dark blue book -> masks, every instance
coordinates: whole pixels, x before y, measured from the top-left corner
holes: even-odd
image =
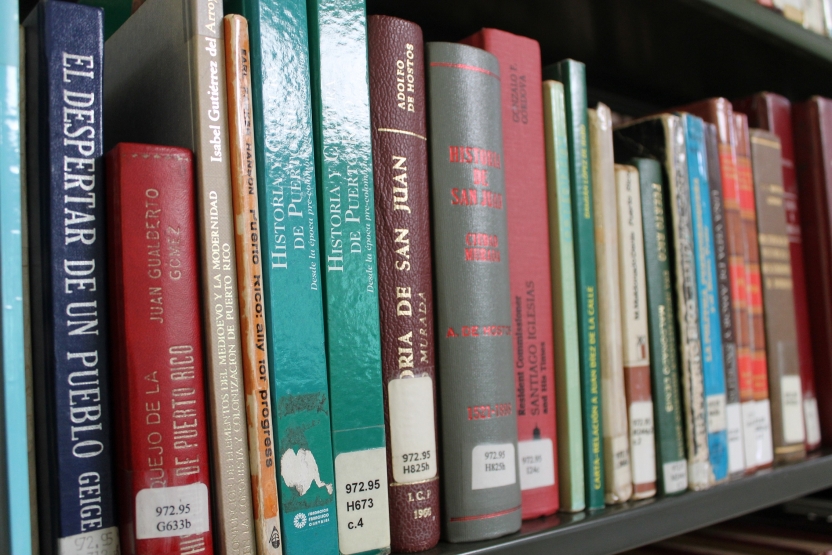
[[[100,555],[116,554],[118,549],[113,480],[113,450],[111,434],[106,279],[105,199],[101,169],[102,139],[103,13],[102,9],[50,0],[40,2],[25,21],[27,191],[29,219],[32,349],[37,429],[38,522],[42,555],[95,552]]]

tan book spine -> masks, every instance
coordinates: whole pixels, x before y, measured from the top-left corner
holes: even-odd
[[[593,194],[598,293],[598,323],[601,340],[600,346],[602,410],[604,445],[605,499],[607,504],[623,503],[631,497],[633,491],[630,456],[622,348],[617,211],[611,115],[609,108],[599,103],[596,110],[588,109]]]
[[[256,548],[259,555],[279,555],[283,554],[279,519],[275,453],[273,440],[271,399],[264,296],[258,200],[252,115],[251,74],[248,26],[246,19],[238,15],[226,15],[224,20],[229,126],[229,151],[236,237],[236,258],[240,312],[240,335],[249,442],[249,451]]]

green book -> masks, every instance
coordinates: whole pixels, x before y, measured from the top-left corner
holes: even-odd
[[[268,353],[271,371],[272,406],[279,464],[279,498],[285,555],[313,555],[334,553],[338,546],[328,384],[325,350],[317,211],[316,179],[309,70],[307,13],[305,0],[233,0],[227,8],[244,16],[249,22],[252,71],[252,91],[256,167],[259,190]]]
[[[313,107],[319,208],[322,245],[322,267],[333,440],[339,548],[342,554],[390,552],[390,538],[378,296],[377,283],[375,222],[370,123],[365,7],[364,0],[308,0]]]
[[[104,15],[104,35],[106,41],[130,16],[132,12],[134,0],[78,0],[78,3],[91,6],[103,8],[105,12]]]
[[[602,339],[599,333],[595,241],[593,210],[592,179],[587,111],[585,68],[583,63],[567,59],[543,69],[543,78],[556,80],[563,83],[565,95],[566,129],[569,154],[569,174],[572,187],[573,241],[575,259],[577,295],[578,333],[580,348],[580,365],[583,414],[586,509],[599,509],[604,507],[604,477],[600,361],[599,345]]]
[[[584,449],[581,392],[581,376],[578,331],[578,318],[572,212],[569,163],[563,83],[549,80],[543,82],[543,99],[549,215],[550,249],[556,380],[556,397],[560,511],[579,512],[585,509],[584,474]]]
[[[663,181],[661,164],[655,160],[643,158],[633,158],[625,162],[638,168],[640,182],[647,293],[649,350],[654,400],[654,424],[656,443],[656,458],[659,493],[666,495],[685,491],[688,486],[684,432],[683,428],[675,318],[676,313],[673,300],[673,283],[669,253],[671,232],[668,228],[668,215],[663,196]]]

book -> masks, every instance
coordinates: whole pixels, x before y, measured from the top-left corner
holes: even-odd
[[[598,293],[594,229],[592,177],[587,109],[585,67],[582,63],[568,59],[544,68],[543,78],[563,82],[569,161],[573,231],[572,237],[576,274],[578,321],[578,334],[580,350],[582,408],[583,412],[585,501],[588,509],[604,508],[603,412],[601,400],[602,391],[601,372],[598,351],[603,341],[598,329]]]
[[[824,11],[824,0],[804,0],[805,4],[804,20],[803,23],[804,27],[820,35],[826,35],[827,33]]]
[[[563,83],[547,79],[543,84],[543,112],[548,198],[548,213],[550,256],[552,284],[552,301],[556,406],[558,478],[560,510],[566,512],[579,512],[585,509],[584,456],[581,395],[581,371],[579,353],[577,301],[570,172]]]
[[[364,1],[317,0],[308,2],[313,118],[315,144],[320,227],[323,238],[322,271],[336,494],[336,509],[340,553],[389,552],[390,535],[379,314],[378,284],[367,55],[367,42]]]
[[[106,176],[109,289],[112,312],[112,359],[119,371],[114,373],[115,423],[121,548],[127,554],[160,554],[213,553],[209,483],[209,455],[203,373],[202,327],[199,316],[198,268],[192,154],[188,149],[120,142],[106,156]]]
[[[229,124],[229,154],[231,169],[232,201],[234,209],[236,260],[240,314],[240,338],[246,409],[256,551],[260,554],[282,555],[274,441],[272,399],[267,345],[265,309],[263,295],[262,255],[252,112],[251,85],[251,55],[247,21],[241,16],[231,14],[223,18],[225,38],[226,72]]]
[[[374,174],[383,378],[387,435],[387,469],[390,501],[391,547],[395,553],[421,551],[436,546],[440,535],[440,497],[437,447],[435,342],[430,219],[424,49],[421,28],[412,22],[386,16],[370,16],[367,22]]]
[[[764,306],[766,344],[768,351],[768,381],[771,391],[772,434],[775,460],[779,462],[801,460],[806,453],[801,379],[796,328],[789,242],[786,220],[780,141],[776,134],[752,128],[750,137],[756,206],[762,291]]]
[[[745,459],[739,379],[737,363],[737,345],[735,336],[734,319],[731,297],[731,280],[726,227],[725,208],[719,157],[718,133],[716,125],[707,122],[705,126],[705,139],[707,152],[708,180],[713,231],[714,255],[717,271],[716,275],[717,299],[720,327],[722,334],[723,355],[725,371],[726,407],[726,419],[729,477],[739,477],[745,472]]]
[[[784,205],[786,213],[792,271],[794,304],[801,375],[807,450],[816,449],[820,444],[820,431],[811,342],[811,330],[808,317],[808,304],[804,258],[803,254],[800,213],[798,205],[798,187],[796,171],[791,103],[784,97],[773,93],[763,92],[734,102],[735,109],[748,115],[749,126],[771,131],[779,137],[781,144],[782,166],[784,193]]]
[[[491,54],[471,46],[430,41],[426,44],[431,188],[436,286],[437,335],[443,469],[445,482],[443,521],[445,536],[451,542],[471,541],[496,537],[517,531],[521,524],[521,493],[517,469],[517,428],[514,385],[510,291],[502,143],[500,72],[499,61]]]
[[[102,555],[114,555],[119,552],[115,505],[111,407],[106,258],[105,204],[101,187],[94,186],[101,177],[102,128],[103,18],[101,9],[58,2],[39,2],[24,23],[26,39],[26,129],[28,224],[30,255],[31,326],[34,389],[37,426],[38,521],[40,553],[48,555],[74,550],[76,542],[98,544]]]
[[[537,41],[496,29],[485,28],[461,42],[493,53],[500,62],[503,142],[505,166],[506,210],[509,225],[510,281],[515,328],[513,332],[518,431],[518,456],[523,518],[530,519],[555,513],[559,506],[557,476],[554,360],[548,227],[547,222],[546,186],[540,46]]]
[[[649,332],[644,244],[640,183],[638,169],[632,165],[615,165],[617,211],[620,289],[620,301],[622,320],[622,352],[629,431],[629,439],[633,492],[632,499],[641,499],[654,496],[656,492],[656,468],[655,439],[653,419],[654,409],[650,369]]]
[[[253,550],[254,537],[243,376],[240,356],[235,239],[230,170],[224,40],[221,5],[197,0],[178,2],[148,0],[105,43],[104,96],[105,147],[124,141],[188,148],[194,155],[200,271],[201,310],[203,322],[212,477],[213,527],[216,550],[245,554]]]
[[[630,464],[628,417],[623,364],[616,192],[616,182],[613,158],[611,117],[609,109],[606,105],[599,103],[596,109],[588,109],[589,139],[593,180],[592,184],[596,254],[598,334],[605,339],[599,345],[603,415],[605,487],[605,503],[610,504],[624,503],[632,494],[632,480]]]
[[[268,359],[279,474],[279,500],[284,552],[290,555],[330,554],[337,551],[337,529],[329,395],[326,361],[322,293],[321,259],[311,101],[306,1],[290,0],[279,3],[263,0],[248,0],[227,4],[230,9],[248,19],[250,33],[254,142],[264,261],[263,267]]]
[[[651,157],[662,163],[663,169],[665,203],[670,206],[671,233],[668,242],[669,257],[674,267],[675,301],[681,368],[682,389],[684,405],[689,487],[694,490],[704,489],[710,486],[711,480],[704,385],[695,264],[694,243],[687,161],[685,131],[680,116],[665,114],[637,120],[615,130],[615,148],[621,157]]]
[[[741,216],[744,230],[746,297],[750,358],[755,404],[755,449],[757,466],[762,468],[772,465],[773,453],[765,337],[764,307],[763,307],[757,232],[756,204],[754,196],[753,176],[747,118],[744,114],[734,113],[734,123],[737,139],[737,171],[740,194]]]
[[[698,295],[703,378],[706,409],[706,421],[712,482],[719,483],[728,477],[728,458],[725,372],[717,294],[717,282],[714,240],[707,161],[707,148],[705,142],[704,122],[700,118],[684,113],[680,119],[685,130],[693,237]]]
[[[105,40],[109,38],[130,16],[134,9],[134,4],[141,4],[141,0],[77,0],[79,4],[103,8],[105,14],[104,21],[105,24],[104,33]]]

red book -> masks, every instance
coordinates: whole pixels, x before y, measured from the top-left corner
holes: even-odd
[[[204,401],[202,339],[199,307],[193,159],[188,149],[121,143],[106,155],[109,261],[114,371],[117,460],[121,548],[124,555],[213,554],[213,543],[210,529],[209,462]]]
[[[559,508],[557,477],[553,341],[547,198],[544,141],[541,64],[540,48],[537,41],[495,29],[485,29],[461,42],[484,49],[497,57],[500,65],[506,198],[509,237],[511,302],[514,323],[513,336],[517,402],[519,472],[522,495],[522,518],[529,519],[552,514]]]
[[[791,103],[785,97],[772,93],[762,92],[733,103],[735,110],[747,114],[750,126],[767,130],[777,135],[781,142],[785,209],[789,236],[796,326],[806,428],[806,447],[808,451],[820,447],[820,436],[810,329],[808,313],[806,282],[798,203],[798,189],[792,128],[792,116]]]

